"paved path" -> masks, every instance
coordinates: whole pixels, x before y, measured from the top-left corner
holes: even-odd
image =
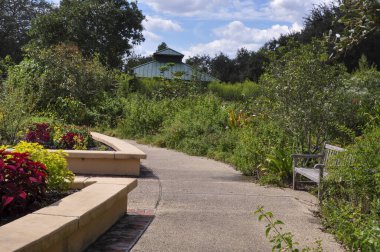
[[[305,192],[260,186],[252,182],[228,165],[205,158],[195,157],[174,151],[137,144],[129,141],[147,154],[148,159],[143,161],[143,173],[138,182],[138,186],[130,195],[128,204],[130,221],[129,225],[140,230],[139,235],[126,241],[130,245],[119,249],[114,246],[112,251],[123,251],[131,249],[133,251],[271,251],[270,245],[264,234],[265,222],[258,222],[257,217],[251,214],[261,205],[265,206],[265,210],[273,212],[276,218],[283,220],[286,225],[285,230],[292,232],[301,245],[313,245],[314,240],[321,239],[325,251],[341,251],[340,247],[329,234],[323,233],[320,229],[319,219],[313,216],[312,210],[316,209],[316,198]],[[141,222],[134,223],[136,218]]]

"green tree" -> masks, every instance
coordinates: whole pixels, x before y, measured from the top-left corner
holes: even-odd
[[[197,56],[188,57],[190,58],[186,59],[186,64],[187,64],[203,72],[210,74],[211,72],[211,57],[208,55],[195,55]]]
[[[338,21],[345,26],[343,33],[338,35],[338,39],[336,42],[336,49],[338,53],[345,53],[349,49],[357,45],[362,41],[368,38],[369,35],[373,33],[380,32],[380,2],[377,0],[342,0],[340,7],[343,15]]]
[[[51,10],[52,6],[44,0],[0,0],[0,58],[4,58],[8,55],[18,62],[22,59],[22,52],[21,48],[29,41],[27,34],[31,24],[31,20],[35,18],[39,15],[45,14]]]
[[[56,112],[60,117],[71,123],[85,124],[89,124],[88,110],[96,107],[102,102],[106,92],[114,90],[116,85],[114,75],[101,64],[97,58],[89,60],[84,58],[76,46],[59,45],[52,48],[33,51],[29,51],[27,57],[18,65],[9,68],[8,73],[8,78],[5,84],[10,87],[15,87],[22,88],[29,96],[33,95],[39,111],[46,111],[48,108],[52,112]]]
[[[211,60],[211,74],[218,79],[224,82],[236,82],[237,80],[237,73],[235,70],[235,64],[233,60],[231,59],[226,55],[222,53],[220,53]]]
[[[336,110],[343,106],[340,101],[340,95],[342,95],[344,90],[341,79],[341,74],[345,72],[344,67],[339,64],[331,65],[328,58],[325,47],[316,41],[310,44],[302,45],[293,42],[291,46],[293,49],[287,52],[280,58],[272,61],[268,69],[268,73],[264,75],[261,81],[263,88],[267,88],[265,93],[272,101],[274,108],[275,117],[297,142],[300,150],[305,151],[312,152],[314,147],[319,145],[330,137],[329,133],[335,126],[337,115]]]
[[[167,44],[164,42],[162,42],[162,43],[158,45],[157,51],[160,51],[168,48]]]
[[[142,33],[143,27],[141,23],[145,18],[139,9],[136,2],[129,2],[125,0],[62,0],[59,8],[47,15],[42,16],[33,21],[31,29],[29,34],[32,38],[32,42],[31,47],[47,47],[61,43],[75,43],[86,57],[91,57],[99,53],[101,62],[111,67],[121,67],[123,57],[131,53],[131,48],[144,40]]]

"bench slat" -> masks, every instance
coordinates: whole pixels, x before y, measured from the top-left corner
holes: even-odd
[[[319,183],[320,182],[319,173],[320,172],[319,169],[309,168],[296,167],[295,169],[296,173],[300,174],[309,179],[317,183]],[[326,171],[325,173],[324,171],[324,176],[327,175]]]

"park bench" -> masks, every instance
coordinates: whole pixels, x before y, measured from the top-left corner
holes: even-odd
[[[345,149],[336,146],[325,144],[323,150],[321,154],[292,154],[293,164],[293,189],[296,190],[297,188],[297,175],[298,173],[300,178],[305,177],[310,181],[298,181],[301,182],[312,182],[317,183],[318,187],[318,198],[321,199],[321,192],[320,183],[323,177],[327,175],[327,167],[332,165],[335,166],[340,164],[342,160],[335,159],[334,156],[341,152],[345,151]]]

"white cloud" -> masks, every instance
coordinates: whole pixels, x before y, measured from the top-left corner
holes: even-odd
[[[141,0],[139,1],[149,6],[157,12],[164,13],[168,13],[175,16],[181,16],[196,17],[204,19],[222,19],[226,20],[230,19],[253,20],[272,20],[302,23],[302,18],[312,9],[313,5],[317,5],[321,3],[328,3],[334,0],[270,0],[260,4],[261,1],[245,0],[210,0],[206,1],[202,0],[195,0],[191,1],[185,0],[169,0],[165,1],[159,0]]]
[[[140,2],[146,4],[158,12],[163,12],[172,14],[176,15],[187,16],[197,16],[205,13],[209,13],[216,8],[226,8],[230,4],[230,0],[226,1],[227,0],[210,0],[206,1],[202,0],[194,0],[190,1],[186,0],[170,0],[166,1],[158,0],[141,0]]]
[[[301,27],[298,23],[294,23],[291,27],[284,25],[280,25],[276,24],[267,29],[260,29],[248,27],[244,25],[241,21],[233,21],[227,25],[227,26],[215,29],[214,32],[218,37],[225,38],[229,38],[235,40],[235,41],[246,42],[264,43],[269,40],[278,37],[282,34],[286,34],[292,31],[299,31]]]
[[[158,35],[152,32],[145,30],[142,32],[145,39],[147,40],[151,40],[156,41],[161,40],[161,37]]]
[[[243,47],[249,50],[256,50],[260,48],[262,44],[252,43],[241,43],[241,42],[228,39],[218,39],[208,43],[200,44],[193,46],[188,50],[183,52],[185,54],[186,58],[197,55],[207,55],[214,56],[222,52],[222,53],[232,57],[236,54],[237,50]]]
[[[183,28],[177,23],[171,20],[167,19],[159,18],[161,17],[146,16],[146,18],[143,22],[143,25],[146,30],[151,31],[157,30],[170,31],[180,32],[183,31]]]
[[[274,20],[295,21],[302,22],[302,20],[310,11],[314,6],[324,3],[328,4],[333,0],[272,0],[261,10],[270,20]]]
[[[236,54],[237,50],[243,47],[249,50],[257,50],[266,42],[274,38],[278,38],[282,34],[286,34],[293,31],[298,31],[303,28],[297,23],[293,23],[292,26],[280,25],[273,25],[267,29],[260,29],[246,26],[240,21],[234,21],[225,26],[215,29],[214,34],[218,38],[208,43],[197,44],[191,47],[185,54],[187,57],[199,54],[205,54],[214,55],[222,52],[232,57]]]

